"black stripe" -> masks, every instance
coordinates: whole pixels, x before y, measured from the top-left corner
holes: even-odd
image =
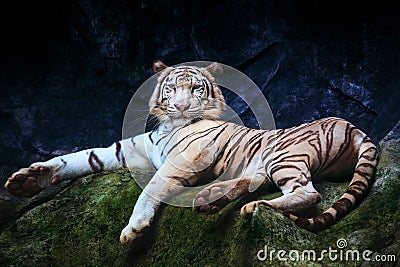
[[[116,151],[115,155],[117,159],[118,162],[122,161],[121,160],[120,158],[121,146],[120,142],[117,142],[116,145]]]
[[[310,169],[310,156],[307,154],[295,154],[293,155],[289,155],[280,159],[281,162],[304,162],[308,169]],[[302,159],[291,159],[294,158],[301,158],[304,157],[308,160]]]
[[[262,140],[259,140],[255,143],[254,143],[248,152],[247,157],[250,159],[247,161],[251,162],[253,158],[260,149],[261,148]]]
[[[296,137],[292,137],[294,138],[291,138],[287,140],[280,140],[279,145],[278,144],[275,148],[276,151],[283,150],[292,145],[297,141]]]
[[[309,230],[313,232],[319,231],[327,227],[332,225],[335,221],[335,218],[329,213],[324,213],[312,219],[313,220],[313,224],[311,228]]]
[[[149,135],[149,138],[152,144],[154,144],[154,142],[152,138],[152,133],[153,135],[154,131],[151,131]]]
[[[362,171],[358,169],[356,169],[354,173],[359,175],[367,180],[371,178],[372,174],[371,173]]]
[[[363,191],[359,191],[354,189],[350,189],[346,190],[346,193],[353,195],[355,197],[355,201],[354,205],[356,205],[363,199],[363,195],[364,197]],[[358,187],[357,189],[359,189]]]
[[[368,188],[369,186],[369,184],[365,184],[364,182],[360,181],[354,181],[356,182],[352,182],[349,186],[349,187],[356,186],[360,188]],[[368,183],[368,180],[365,181]]]
[[[279,187],[284,186],[288,181],[298,178],[296,177],[285,177],[287,178],[283,178],[277,181],[276,183]]]
[[[353,131],[357,130],[358,132],[358,129],[349,123],[346,124],[345,135],[345,139],[343,143],[340,146],[337,153],[334,157],[330,159],[326,162],[324,164],[324,168],[326,169],[330,168],[333,164],[336,164],[340,157],[343,156],[346,151],[349,151],[349,147],[351,146],[353,139],[351,136],[353,135]]]
[[[229,139],[228,138],[227,142],[225,142],[224,146],[221,148],[217,157],[214,161],[209,167],[208,170],[210,170],[214,169],[216,165],[220,162],[223,157],[225,153],[224,153],[229,144],[231,140]],[[218,176],[219,177],[221,174],[218,175]],[[227,157],[223,158],[226,159],[226,158]],[[225,159],[224,162],[225,164]]]
[[[364,158],[368,160],[369,161],[375,161],[378,157],[378,155],[376,147],[371,147],[369,148],[362,153],[359,158]],[[373,149],[373,153],[375,153],[371,156],[372,155],[364,155],[365,153],[369,153],[371,149],[372,151]]]
[[[206,147],[208,147],[215,143],[215,142],[221,134],[225,131],[228,126],[227,124],[221,131],[220,129],[220,131],[210,142]]]
[[[335,221],[335,217],[331,214],[328,212],[326,212],[322,214],[322,218],[324,221],[324,223],[325,227],[333,225]]]
[[[91,151],[89,155],[89,159],[88,160],[90,166],[94,172],[99,172],[103,170],[104,166],[103,162],[101,162],[101,161],[96,154],[95,155],[93,151]],[[97,164],[98,166],[95,165]]]
[[[182,150],[179,151],[181,152],[185,151],[191,144],[201,138],[206,136],[210,134],[211,133],[205,133],[204,135],[198,136],[194,139],[189,142],[188,143]],[[189,138],[192,134],[183,138],[179,141],[173,146],[172,147],[167,153],[167,156],[173,150],[182,142]],[[227,126],[225,128],[220,131],[219,132],[217,135],[218,136],[224,131]],[[215,140],[212,140],[210,143],[215,142]],[[214,129],[209,132],[216,130]],[[207,144],[209,145],[211,144]]]
[[[326,140],[325,149],[326,149],[325,153],[325,157],[326,161],[324,165],[329,161],[331,149],[332,149],[333,142],[333,138],[334,132],[336,125],[337,122],[336,121],[332,123],[330,129],[329,127],[328,131],[325,136],[325,142]]]
[[[287,151],[283,152],[284,153],[277,155],[273,155],[276,156],[270,159],[266,162],[265,161],[266,158],[262,161],[265,162],[265,166],[266,170],[268,168],[270,164],[276,164],[280,162],[281,161],[280,158],[281,157],[285,155],[289,154],[289,151]],[[272,153],[277,154],[278,152],[274,152]],[[280,152],[282,151],[278,151]]]
[[[170,150],[166,153],[166,155],[170,154],[170,152],[176,148],[181,143],[187,139],[191,137],[200,133],[205,133],[205,134],[200,136],[196,136],[196,138],[190,141],[186,146],[181,152],[182,152],[188,148],[192,143],[200,138],[201,138],[208,135],[211,132],[217,129],[222,126],[224,127],[223,128],[220,132],[219,134],[224,131],[227,127],[226,123],[213,127],[209,128],[208,129],[201,132],[198,132],[192,133],[182,138],[172,146]],[[168,141],[169,142],[171,139]],[[222,125],[226,125],[224,126]]]
[[[124,154],[122,149],[121,144],[122,143],[118,142],[116,144],[116,155],[118,162],[120,162],[121,163],[123,168],[127,167],[126,166],[126,162]]]
[[[317,166],[315,171],[317,174],[322,166],[322,162],[323,162],[321,151],[322,151],[321,143],[319,139],[313,139],[308,141],[308,144],[313,147],[317,155],[318,161],[318,166]],[[316,144],[312,142],[315,141],[316,141]]]
[[[336,202],[336,203],[331,207],[335,209],[337,213],[336,215],[336,219],[338,220],[342,218],[350,211],[353,206],[352,201],[346,198],[342,198]]]
[[[264,132],[260,132],[262,133],[257,133],[251,137],[248,141],[248,144],[252,144],[251,143],[257,140],[258,141],[260,140],[257,138],[262,138],[262,135],[264,135]],[[255,131],[253,128],[252,131]]]
[[[315,134],[315,131],[310,130],[304,133],[299,136],[297,136],[295,137],[296,141],[294,144],[297,144],[302,143],[311,137]],[[301,138],[299,140],[299,137],[303,137]]]
[[[357,168],[361,167],[370,168],[373,170],[375,170],[375,165],[374,165],[370,163],[362,163],[358,165]]]
[[[308,229],[310,228],[310,224],[309,220],[304,218],[298,217],[295,221],[296,225],[297,225],[302,228],[304,229]]]
[[[131,138],[130,139],[130,140],[132,144],[132,145],[135,149],[136,144],[133,137]]]
[[[215,99],[214,85],[211,83],[209,84],[211,85],[209,89],[211,93],[212,98]]]
[[[163,139],[168,138],[168,140],[163,145],[164,148],[167,147],[170,142],[173,138],[176,133],[178,133],[181,128],[177,128],[173,133],[168,133],[163,135],[156,143],[157,146]],[[162,151],[161,155],[163,155],[163,152],[165,151]]]
[[[226,155],[225,160],[225,164],[227,161],[231,161],[231,158],[232,160],[235,156],[235,155],[239,149],[240,147],[235,144],[236,145],[231,146],[231,147]],[[232,157],[231,155],[232,153]]]

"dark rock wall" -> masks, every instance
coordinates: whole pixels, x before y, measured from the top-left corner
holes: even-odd
[[[275,117],[277,127],[286,127],[327,116],[339,116],[347,119],[366,131],[377,142],[400,120],[399,102],[400,66],[400,26],[394,6],[384,1],[319,1],[315,0],[235,1],[107,1],[103,0],[47,1],[18,1],[0,3],[2,46],[0,53],[0,173],[2,180],[13,171],[34,161],[47,159],[53,156],[95,146],[106,146],[120,138],[123,115],[131,96],[139,85],[151,75],[150,66],[153,59],[160,59],[171,65],[187,61],[202,60],[217,61],[237,68],[250,76],[263,91],[268,100]],[[249,126],[255,126],[250,113],[235,97],[230,95],[226,98]]]

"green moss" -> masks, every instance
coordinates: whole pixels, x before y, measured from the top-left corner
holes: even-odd
[[[127,250],[119,244],[119,233],[128,219],[134,203],[140,193],[128,171],[120,171],[110,174],[92,175],[76,181],[74,185],[61,193],[49,202],[31,210],[1,233],[2,247],[1,263],[6,265],[25,266],[98,266],[123,265],[124,256]],[[145,173],[139,175],[151,175]]]

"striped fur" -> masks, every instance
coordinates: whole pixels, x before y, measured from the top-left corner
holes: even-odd
[[[273,183],[282,190],[284,196],[268,201],[255,201],[244,206],[241,211],[242,215],[251,214],[258,205],[268,205],[285,214],[299,226],[313,232],[325,229],[343,217],[361,202],[369,190],[373,182],[376,166],[378,162],[378,153],[376,147],[366,135],[347,121],[337,118],[327,118],[288,129],[269,131],[251,129],[226,122],[211,121],[200,121],[180,129],[180,133],[174,136],[179,136],[179,140],[167,141],[168,145],[165,149],[168,157],[173,161],[178,154],[185,154],[185,158],[190,158],[188,164],[195,162],[206,166],[202,172],[180,174],[179,179],[169,175],[169,179],[175,179],[186,186],[202,183],[201,179],[217,178],[223,173],[225,181],[216,183],[199,192],[194,202],[195,210],[207,213],[213,213],[218,211],[229,202],[249,193],[252,181],[257,181],[258,185]],[[313,184],[325,181],[337,182],[350,181],[347,191],[333,206],[320,215],[309,219],[298,217],[293,214],[310,207],[321,200],[319,193],[314,189]],[[206,135],[207,141],[202,151],[193,152]],[[211,161],[206,158],[205,162],[201,162],[202,154],[212,154],[216,155]],[[173,134],[167,137],[174,139]]]
[[[152,69],[159,74],[158,83],[149,103],[151,113],[159,118],[160,124],[155,130],[132,138],[119,141],[107,148],[94,148],[54,158],[48,161],[35,163],[28,168],[24,168],[13,174],[5,185],[9,192],[16,195],[29,197],[35,195],[44,188],[66,179],[71,179],[92,173],[126,167],[134,167],[157,170],[137,201],[128,225],[122,230],[120,239],[123,244],[128,244],[143,233],[144,229],[150,225],[161,203],[168,198],[180,193],[184,187],[207,183],[217,178],[219,182],[213,182],[198,193],[193,202],[194,210],[203,213],[216,213],[230,202],[254,191],[262,185],[275,184],[284,194],[276,199],[255,201],[244,205],[241,210],[241,215],[252,214],[258,205],[267,205],[284,214],[299,226],[310,231],[318,231],[330,226],[343,217],[359,204],[366,195],[373,182],[378,159],[377,149],[366,135],[347,121],[337,118],[327,118],[288,129],[269,131],[257,130],[218,120],[224,108],[224,99],[212,74],[222,72],[216,63],[206,68],[184,66],[171,68],[156,60]],[[322,214],[312,218],[303,218],[296,215],[300,211],[309,208],[321,200],[321,195],[313,188],[313,183],[325,181],[349,181],[349,186],[346,192],[341,198]]]

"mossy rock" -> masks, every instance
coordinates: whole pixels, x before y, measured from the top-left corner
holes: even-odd
[[[132,209],[132,205],[140,193],[129,173],[120,171],[113,173],[88,176],[78,180],[71,186],[46,203],[39,206],[27,212],[21,217],[4,229],[0,236],[0,264],[12,266],[69,266],[122,265],[126,250],[118,245],[118,235],[125,222],[129,217],[129,210]]]
[[[376,262],[350,261],[331,261],[327,256],[320,260],[279,261],[276,252],[272,260],[268,258],[262,262],[258,260],[257,254],[267,246],[268,252],[281,250],[285,250],[293,256],[299,255],[306,250],[315,250],[317,259],[325,248],[337,249],[337,240],[341,238],[347,240],[347,246],[343,250],[373,251],[372,256],[379,254],[396,255],[399,264],[400,254],[400,180],[400,158],[394,155],[399,155],[400,146],[398,141],[383,145],[382,159],[377,175],[377,181],[370,195],[358,208],[332,227],[317,234],[312,234],[297,227],[284,216],[269,208],[261,207],[251,219],[245,219],[238,215],[242,202],[232,203],[215,215],[199,215],[187,208],[164,206],[149,233],[132,248],[127,248],[119,244],[119,234],[127,222],[135,202],[141,191],[132,177],[149,178],[151,173],[135,170],[131,174],[126,170],[88,176],[77,180],[49,201],[30,210],[17,219],[3,227],[0,236],[0,266],[264,266],[268,265],[281,266],[289,266],[295,263],[299,266],[343,266],[374,265]],[[328,208],[343,192],[348,184],[322,184],[317,186],[323,197],[320,209]],[[277,197],[279,192],[271,195],[264,195],[259,198]]]

